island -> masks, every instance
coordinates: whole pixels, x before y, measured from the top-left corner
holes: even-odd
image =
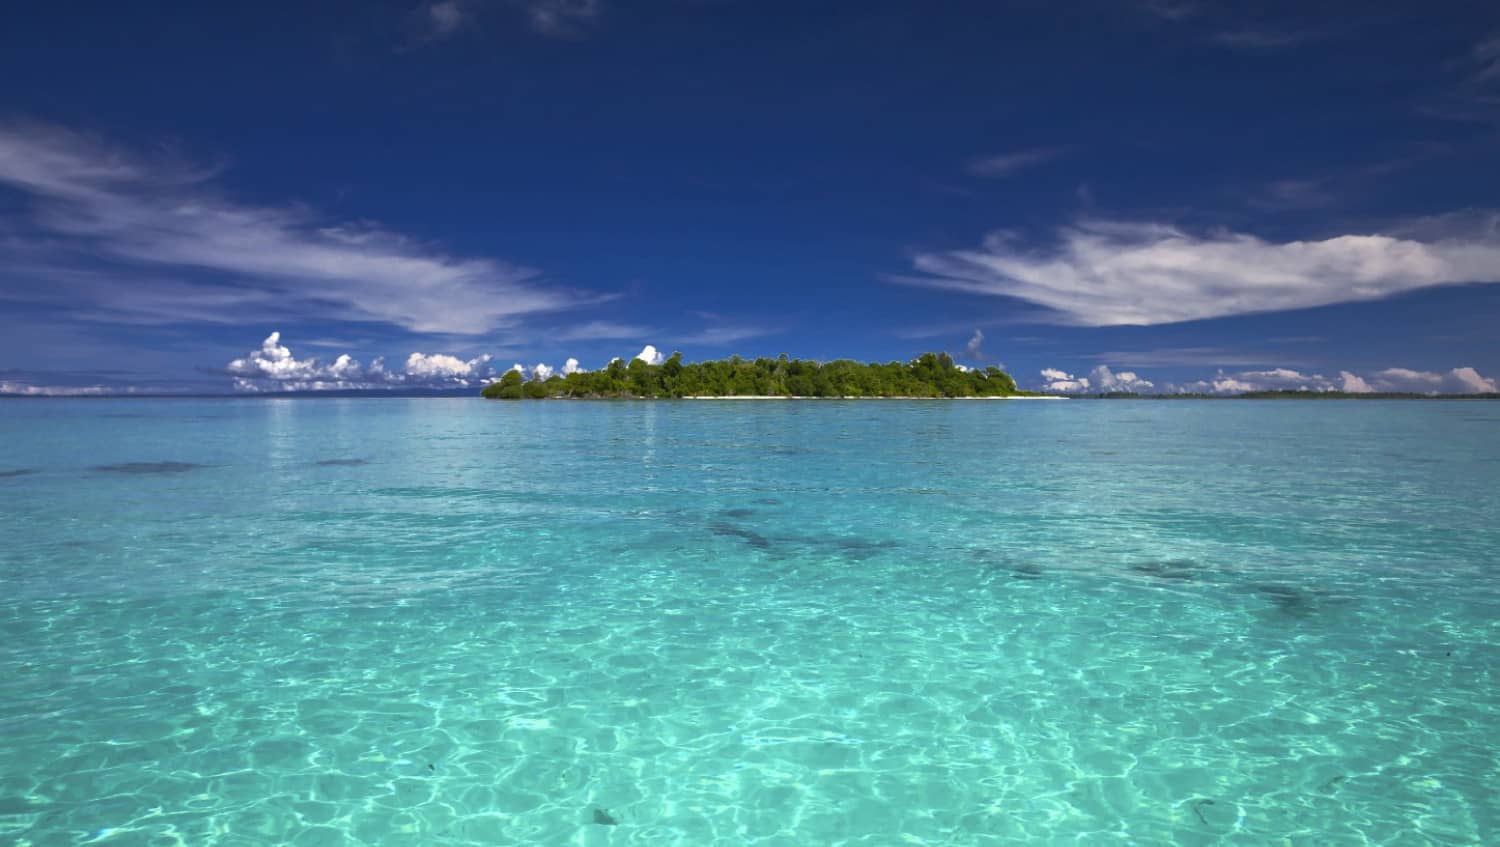
[[[1033,393],[1019,391],[1012,377],[997,367],[973,368],[958,365],[948,353],[926,353],[908,362],[866,363],[843,359],[823,362],[786,357],[746,359],[737,357],[684,364],[681,353],[674,353],[659,364],[651,364],[638,357],[627,364],[618,358],[599,371],[581,371],[529,380],[518,370],[513,370],[481,390],[484,398],[508,400],[562,398],[585,399],[652,399],[807,398],[832,399],[893,398],[1004,398],[1041,397]]]

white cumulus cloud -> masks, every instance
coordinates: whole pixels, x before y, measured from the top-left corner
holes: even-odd
[[[1343,380],[1336,381],[1317,373],[1304,373],[1287,367],[1262,370],[1251,370],[1229,373],[1221,371],[1211,378],[1185,383],[1176,387],[1179,391],[1193,393],[1235,394],[1256,391],[1286,390],[1309,391],[1326,391],[1339,390]]]
[[[1193,393],[1208,393],[1233,394],[1262,390],[1261,386],[1231,377],[1221,375],[1205,383],[1200,382],[1189,386],[1188,390]]]
[[[1473,367],[1460,367],[1449,371],[1449,378],[1458,385],[1466,392],[1473,393],[1495,393],[1500,390],[1500,386],[1495,379],[1483,377]]]
[[[233,375],[249,379],[288,380],[313,378],[324,374],[326,370],[320,367],[316,358],[301,360],[296,359],[289,348],[281,344],[281,336],[279,331],[270,334],[262,343],[261,348],[229,363],[226,369]],[[340,357],[339,361],[347,367],[346,357]]]
[[[926,276],[899,280],[912,284],[1015,298],[1055,310],[1063,319],[1085,325],[1151,325],[1374,299],[1425,287],[1451,283],[1500,281],[1500,238],[1480,232],[1434,234],[1426,239],[1373,234],[1347,234],[1320,240],[1273,242],[1245,233],[1223,232],[1196,234],[1165,224],[1086,221],[1061,230],[1054,245],[1040,250],[1027,247],[1012,233],[993,234],[977,249],[917,255],[914,267]]]
[[[1091,371],[1090,378],[1100,391],[1108,393],[1144,393],[1153,390],[1155,386],[1153,382],[1142,378],[1132,371],[1113,372],[1107,365],[1099,365]]]
[[[1475,368],[1466,366],[1454,368],[1446,372],[1423,371],[1404,368],[1388,368],[1374,374],[1371,384],[1377,391],[1389,391],[1431,393],[1494,393],[1500,390],[1495,379],[1482,376]]]
[[[1059,393],[1080,393],[1092,391],[1102,393],[1149,393],[1155,389],[1155,384],[1132,371],[1116,372],[1106,365],[1098,365],[1086,376],[1076,376],[1060,369],[1046,368],[1041,371],[1044,391]]]
[[[659,365],[665,360],[665,356],[661,353],[652,345],[647,344],[634,358],[642,361],[649,365]]]
[[[1091,385],[1087,377],[1076,377],[1072,374],[1055,368],[1043,368],[1040,373],[1044,380],[1043,391],[1066,393],[1075,393],[1087,391]]]
[[[1365,379],[1348,371],[1341,371],[1340,375],[1339,390],[1348,393],[1372,393],[1374,390]]]
[[[1285,368],[1219,373],[1212,378],[1184,383],[1173,387],[1180,392],[1234,394],[1256,391],[1340,391],[1348,393],[1395,392],[1406,393],[1447,394],[1493,393],[1500,391],[1495,379],[1483,376],[1475,368],[1466,366],[1439,372],[1397,367],[1384,369],[1364,376],[1343,369],[1336,378]]]
[[[486,370],[491,357],[487,354],[466,361],[454,356],[443,354],[425,354],[413,351],[405,362],[405,373],[420,377],[461,377],[478,376]]]
[[[963,355],[972,360],[982,360],[985,356],[982,350],[982,346],[985,336],[981,329],[975,329],[973,334],[966,344]]]
[[[280,332],[273,332],[262,342],[261,347],[229,362],[224,369],[234,380],[235,390],[249,392],[338,390],[388,388],[459,388],[483,383],[493,374],[488,353],[465,361],[453,355],[415,352],[409,355],[401,372],[387,370],[383,358],[375,358],[367,368],[349,354],[341,354],[327,364],[317,357],[297,358],[289,347],[283,344]]]
[[[567,375],[569,374],[580,373],[586,371],[580,365],[579,360],[575,358],[568,358],[565,363],[563,369],[563,374]]]

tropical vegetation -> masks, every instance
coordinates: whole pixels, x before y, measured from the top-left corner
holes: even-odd
[[[935,398],[1008,396],[1020,394],[1012,377],[996,367],[970,368],[959,365],[947,353],[927,353],[909,362],[862,363],[851,360],[836,360],[824,363],[787,357],[746,359],[735,356],[721,360],[685,363],[680,353],[674,353],[657,365],[638,358],[626,363],[616,358],[605,369],[529,378],[516,369],[482,389],[482,396],[493,399],[591,398],[665,398],[747,396],[835,398],[894,397]]]

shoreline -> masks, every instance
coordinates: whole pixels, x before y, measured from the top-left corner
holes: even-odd
[[[689,395],[678,398],[661,398],[672,399],[707,401],[783,400],[830,401],[931,400],[979,401],[1038,400],[1066,400],[1071,398],[1055,395],[1019,395],[997,396],[955,397],[885,396],[868,397],[864,396],[849,396],[827,397],[792,395]]]

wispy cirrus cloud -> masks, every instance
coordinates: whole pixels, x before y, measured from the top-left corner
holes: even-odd
[[[1337,196],[1326,179],[1283,179],[1270,182],[1264,190],[1250,197],[1250,205],[1271,211],[1316,209],[1333,205],[1337,200]]]
[[[520,15],[528,29],[537,34],[554,38],[578,38],[599,22],[605,8],[599,0],[431,0],[420,5],[410,15],[408,28],[410,40],[400,51],[417,49],[445,41],[466,30],[478,28],[482,16],[488,17],[496,12]]]
[[[1326,208],[1346,203],[1349,199],[1368,194],[1390,180],[1393,175],[1455,152],[1458,145],[1440,142],[1424,142],[1419,144],[1404,145],[1401,152],[1366,163],[1352,166],[1324,169],[1317,176],[1276,179],[1249,191],[1246,198],[1249,205],[1258,209],[1272,211],[1301,211]]]
[[[971,175],[987,178],[1008,178],[1022,171],[1047,163],[1071,152],[1071,147],[1060,146],[1058,147],[1044,147],[978,157],[970,160],[965,167]]]
[[[1417,111],[1424,115],[1445,119],[1494,126],[1500,125],[1500,31],[1493,31],[1483,36],[1461,55],[1446,65],[1455,74],[1445,90],[1436,93],[1418,106]],[[1487,146],[1492,143],[1492,138],[1484,138],[1478,142]]]
[[[1167,20],[1174,21],[1181,21],[1196,17],[1204,13],[1207,5],[1199,0],[1145,0],[1139,4],[1139,8],[1147,14]]]
[[[780,330],[754,325],[711,324],[697,329],[682,330],[675,333],[652,327],[621,323],[605,320],[596,320],[575,326],[565,328],[551,335],[559,340],[572,341],[614,340],[619,339],[638,339],[650,336],[660,336],[675,343],[685,344],[720,345],[775,334]],[[705,313],[694,313],[717,320],[718,316]]]
[[[430,4],[426,9],[428,18],[436,34],[443,36],[451,34],[460,28],[471,19],[471,12],[467,4],[459,0],[443,0]]]
[[[1139,10],[1152,17],[1186,28],[1194,36],[1230,49],[1245,52],[1267,52],[1291,48],[1333,36],[1339,33],[1327,27],[1298,26],[1293,21],[1258,18],[1242,14],[1247,10],[1228,4],[1221,4],[1200,0],[1146,0],[1137,4]]]
[[[603,12],[603,4],[597,0],[524,0],[521,4],[532,29],[541,34],[556,37],[578,37],[589,27],[595,25]]]
[[[416,44],[429,43],[444,40],[473,24],[475,20],[475,10],[472,0],[438,0],[423,5],[416,13]]]
[[[740,341],[777,334],[780,330],[759,326],[711,326],[684,335],[668,336],[668,340],[682,344],[696,344],[710,347],[731,344]]]
[[[1226,366],[1243,366],[1288,363],[1287,357],[1282,353],[1249,351],[1222,347],[1201,346],[1197,347],[1172,347],[1147,350],[1115,350],[1089,355],[1091,359],[1107,361],[1119,366],[1138,367],[1197,365]]]
[[[1250,234],[1222,231],[1199,234],[1168,224],[1090,220],[1061,229],[1053,244],[1039,248],[1026,245],[1013,233],[992,234],[976,249],[917,254],[913,264],[921,276],[895,278],[898,282],[971,293],[1008,297],[1050,308],[1057,321],[1096,326],[1161,324],[1375,299],[1435,285],[1500,281],[1500,240],[1473,232],[1423,239],[1377,234],[1353,234],[1308,241],[1272,242]]]
[[[591,340],[636,339],[656,332],[652,328],[603,320],[596,320],[564,328],[557,332],[555,337],[561,340]]]
[[[539,271],[497,259],[461,256],[371,223],[331,221],[302,206],[266,207],[232,201],[216,182],[216,172],[169,158],[140,156],[75,132],[47,125],[0,123],[0,184],[28,197],[30,213],[11,221],[12,234],[0,255],[14,260],[0,278],[0,297],[34,299],[66,295],[76,311],[154,315],[160,321],[229,321],[283,314],[385,323],[420,333],[480,334],[508,324],[521,316],[570,308],[591,298],[544,283]]]
[[[1491,34],[1474,46],[1472,50],[1472,58],[1475,68],[1475,78],[1481,82],[1500,82],[1500,31]]]
[[[1266,52],[1295,47],[1325,38],[1329,33],[1323,30],[1303,29],[1282,29],[1258,27],[1245,27],[1218,31],[1211,36],[1211,40],[1219,44],[1238,50],[1256,52]]]
[[[264,287],[207,280],[191,282],[175,276],[159,274],[145,268],[109,271],[66,264],[74,256],[60,255],[22,260],[0,249],[0,256],[12,260],[0,265],[0,301],[64,306],[70,319],[107,323],[152,326],[192,323],[209,324],[236,324],[247,319],[270,321],[295,319],[300,302]]]

